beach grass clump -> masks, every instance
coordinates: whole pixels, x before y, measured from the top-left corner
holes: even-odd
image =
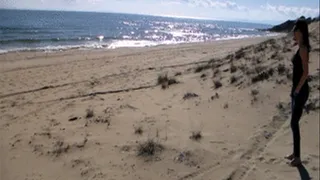
[[[262,72],[257,75],[253,77],[252,77],[251,81],[253,82],[251,83],[256,83],[264,80],[269,79],[269,77],[268,73],[264,72]]]
[[[268,40],[263,42],[262,42],[255,46],[254,50],[254,54],[255,53],[263,52],[268,46],[266,45],[270,42]]]
[[[245,57],[245,49],[247,48],[243,48],[239,49],[239,50],[235,52],[235,57],[234,55],[235,59],[240,59]]]
[[[284,46],[282,52],[285,53],[293,51],[289,48],[285,46],[285,48]]]
[[[285,104],[283,102],[279,102],[276,106],[276,107],[280,112],[284,112],[285,110]]]
[[[261,73],[261,72],[266,70],[266,67],[264,66],[255,66],[255,68],[254,69],[256,73]]]
[[[231,62],[233,60],[235,55],[234,54],[230,54],[226,56],[225,59],[229,59]]]
[[[259,90],[255,89],[252,89],[251,91],[251,95],[254,96],[258,95],[259,94]]]
[[[70,145],[66,143],[63,141],[59,141],[55,142],[52,150],[47,152],[49,153],[47,154],[51,154],[55,156],[55,157],[59,157],[61,154],[66,153],[70,150]]]
[[[270,68],[267,72],[270,77],[273,76],[274,72],[274,69],[272,68]]]
[[[272,75],[273,77],[274,69],[272,68],[268,69],[270,70],[264,71],[262,72],[257,75],[255,75],[255,76],[251,78],[251,82],[254,83],[256,83],[261,81],[268,80]]]
[[[213,82],[214,84],[215,89],[218,89],[223,86],[222,85],[221,81],[217,80],[216,80]]]
[[[93,109],[90,109],[90,108],[86,110],[86,116],[84,116],[88,119],[94,117],[94,113]]]
[[[160,85],[164,83],[169,81],[168,75],[166,74],[161,74],[158,76],[157,83],[159,85]]]
[[[110,117],[106,116],[108,117],[99,116],[96,118],[95,119],[93,122],[99,124],[99,123],[106,124],[109,126],[110,126],[111,122]]]
[[[219,68],[215,68],[213,71],[213,77],[219,74],[220,73],[220,69]]]
[[[138,126],[134,128],[134,132],[135,134],[142,135],[143,134],[143,130],[142,126]]]
[[[279,64],[277,68],[278,72],[279,75],[283,75],[286,71],[286,68],[284,64]]]
[[[197,141],[200,141],[198,140],[202,139],[203,136],[202,135],[201,131],[193,131],[190,137],[190,139]]]
[[[307,104],[306,102],[305,109],[308,114],[310,111],[315,111],[319,109],[320,109],[320,101],[319,97],[315,98],[310,98],[308,102]]]
[[[169,87],[171,85],[180,83],[173,77],[171,77],[169,78],[167,74],[162,74],[158,76],[157,81],[157,85],[161,85],[162,89],[165,89]]]
[[[213,66],[211,65],[209,63],[207,64],[197,66],[194,72],[197,73],[198,73],[211,68]]]
[[[180,82],[178,81],[174,78],[169,78],[168,85],[178,84]]]
[[[148,157],[156,155],[158,153],[162,152],[164,150],[164,146],[161,144],[156,142],[152,139],[148,139],[147,141],[143,142],[141,142],[138,146],[138,150],[137,148],[138,154],[138,156]]]
[[[293,75],[292,72],[290,72],[287,68],[286,75],[287,79],[290,79],[291,80]]]
[[[235,73],[237,71],[237,67],[232,63],[230,67],[230,71],[231,73]]]
[[[211,96],[211,100],[218,99],[219,99],[219,95],[216,91],[215,95]]]
[[[252,89],[251,92],[252,99],[251,100],[251,104],[255,104],[253,103],[258,101],[258,99],[257,95],[259,94],[259,90],[255,89]]]
[[[207,77],[207,75],[205,74],[203,74],[199,77],[203,79]]]
[[[185,100],[193,98],[199,97],[199,95],[195,93],[191,93],[189,92],[185,94],[184,93],[183,100]]]
[[[238,78],[236,76],[232,75],[230,78],[230,83],[232,84],[236,82],[237,82]]]
[[[253,104],[258,101],[258,100],[257,96],[253,96],[251,100],[251,104]]]
[[[279,55],[278,51],[277,51],[273,53],[270,58],[272,59],[276,59],[280,56]]]
[[[177,72],[176,71],[175,76],[181,76],[183,74],[181,72]]]

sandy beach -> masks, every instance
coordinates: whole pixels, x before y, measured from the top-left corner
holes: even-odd
[[[72,50],[48,53],[42,52],[13,52],[0,55],[0,180],[7,180],[172,180],[264,180],[275,179],[282,180],[305,179],[319,179],[319,145],[319,43],[319,22],[310,25],[310,40],[313,48],[310,54],[310,81],[311,93],[307,106],[308,113],[304,113],[300,123],[303,167],[299,168],[290,167],[284,157],[292,151],[292,136],[290,126],[290,95],[292,66],[291,59],[298,47],[292,48],[292,38],[287,36],[253,38],[245,39],[139,48],[122,48],[106,50]]]

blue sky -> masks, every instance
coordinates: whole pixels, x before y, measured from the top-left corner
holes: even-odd
[[[201,18],[222,20],[243,21],[251,22],[270,23],[274,24],[282,22],[288,19],[295,19],[301,15],[314,17],[319,15],[319,0],[270,0],[266,1],[258,0],[235,0],[231,1],[213,0],[0,0],[0,8],[29,9],[56,10],[94,11],[103,12],[116,12],[140,14],[157,15],[168,16]]]

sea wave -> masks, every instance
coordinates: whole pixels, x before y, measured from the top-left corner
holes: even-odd
[[[159,44],[159,43],[151,41],[143,40],[117,40],[119,41],[114,41],[110,44],[108,46],[109,49],[113,49],[123,47],[142,47],[155,46]]]
[[[47,53],[53,52],[69,50],[76,49],[88,50],[93,49],[99,49],[108,48],[109,44],[107,43],[101,43],[91,42],[93,43],[89,43],[77,45],[55,45],[57,46],[50,45],[42,47],[30,48],[24,47],[26,48],[14,48],[2,50],[0,50],[0,54],[3,54],[11,52],[36,52],[40,51],[45,52],[49,52]]]
[[[3,44],[19,43],[26,44],[38,43],[53,42],[64,42],[81,41],[86,41],[95,40],[99,40],[99,36],[93,36],[91,37],[84,37],[66,38],[45,38],[39,39],[33,38],[35,39],[30,38],[16,39],[4,39],[0,40],[0,43]],[[105,40],[111,40],[116,38],[110,37],[104,37]]]
[[[159,41],[139,40],[116,40],[112,42],[108,45],[108,49],[113,49],[127,47],[146,47],[162,45],[179,44],[187,43],[208,42],[213,41],[232,40],[238,39],[251,38],[262,37],[262,35],[228,35],[221,37],[220,35],[216,34],[214,39],[204,40],[206,39],[196,38],[194,39],[190,38],[186,40],[180,40],[180,41],[175,39]],[[268,34],[268,36],[276,36],[279,34],[273,33],[272,34]]]
[[[7,50],[1,50],[0,48],[0,54],[4,54],[10,52]]]
[[[16,27],[12,26],[14,27],[6,26],[0,26],[0,30],[13,30],[11,31],[18,30],[23,30],[30,29],[32,28],[20,27]]]
[[[125,39],[127,38],[113,40],[103,41],[89,41],[81,44],[71,45],[50,45],[42,47],[28,48],[15,48],[0,50],[0,54],[7,53],[7,52],[26,51],[30,52],[31,51],[39,51],[50,52],[63,51],[73,49],[80,49],[84,50],[97,49],[107,49],[126,48],[130,47],[135,48],[150,47],[152,46],[176,44],[189,43],[205,42],[216,41],[229,40],[249,38],[262,37],[262,35],[231,35],[221,36],[215,35],[216,38],[207,40],[199,38],[193,39],[188,39],[178,40],[174,39],[157,41],[149,40],[143,40]],[[276,36],[279,34],[274,33],[270,33],[265,36]]]

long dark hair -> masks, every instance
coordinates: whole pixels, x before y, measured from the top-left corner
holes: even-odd
[[[306,21],[307,20],[302,19],[298,19],[295,24],[293,31],[295,31],[299,30],[302,34],[302,38],[303,42],[302,42],[305,47],[307,47],[307,48],[310,53],[311,47],[309,39],[309,35],[308,24]]]

